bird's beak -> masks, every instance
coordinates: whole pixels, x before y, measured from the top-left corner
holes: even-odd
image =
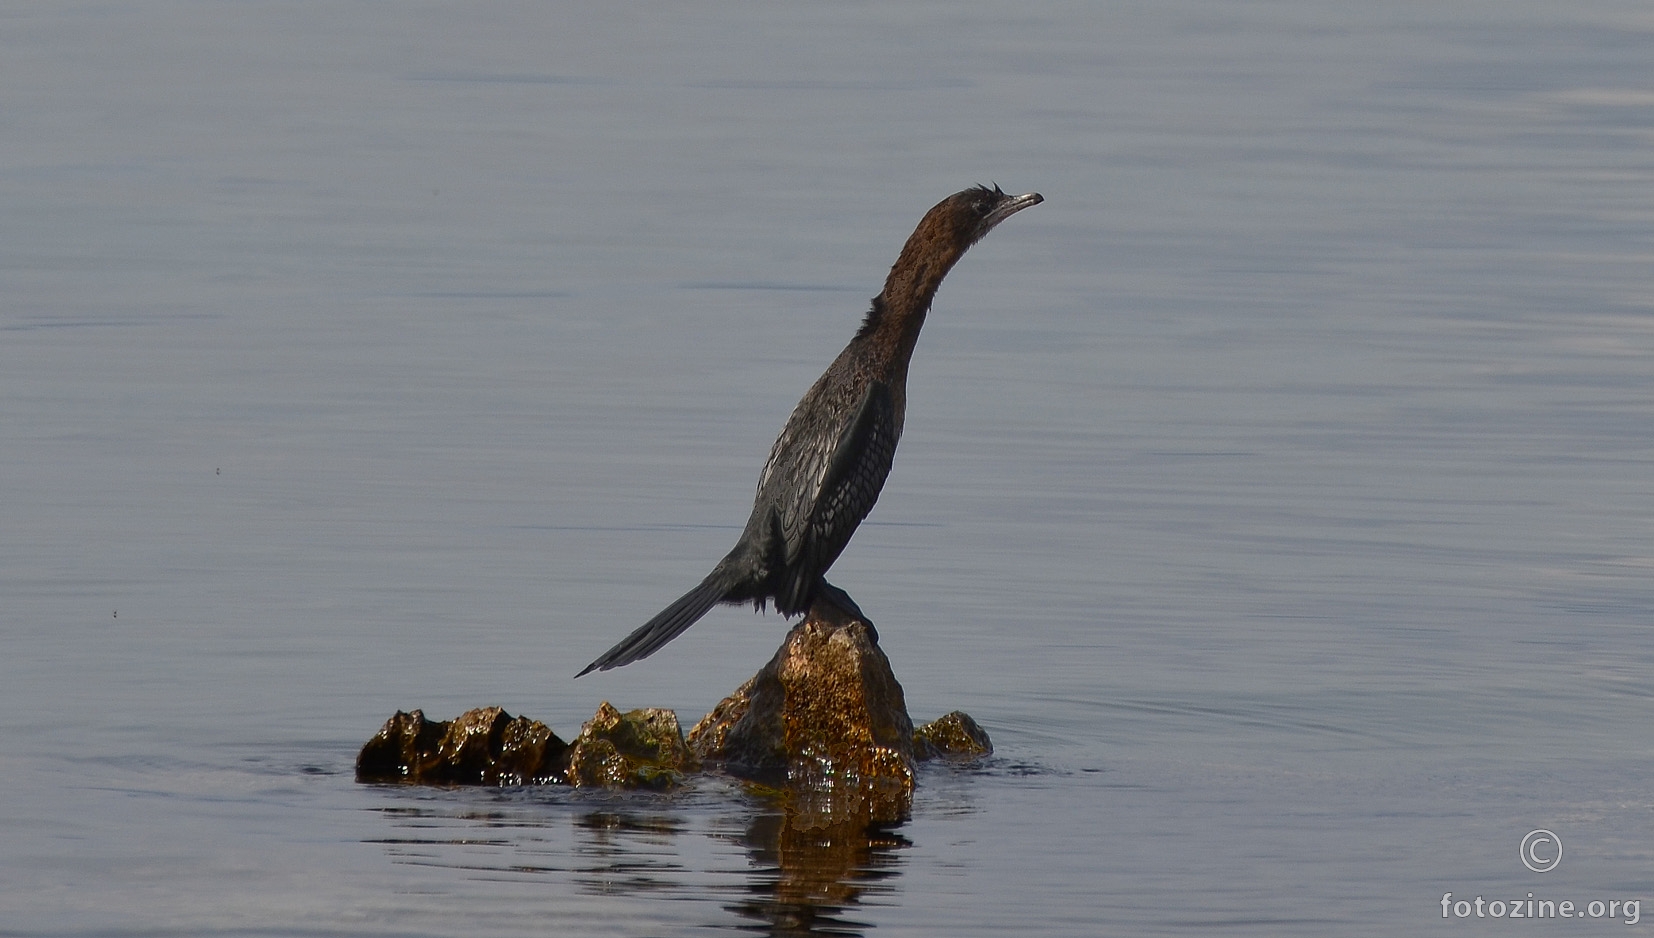
[[[1015,213],[1032,206],[1043,202],[1043,196],[1038,193],[1028,193],[1006,198],[988,214],[983,230],[984,233]]]

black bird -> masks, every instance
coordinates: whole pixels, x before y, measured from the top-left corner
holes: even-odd
[[[903,425],[907,370],[922,325],[941,281],[967,249],[1013,213],[1044,201],[1038,193],[1010,196],[996,188],[976,187],[954,194],[932,208],[910,236],[857,334],[798,403],[775,444],[760,477],[753,509],[738,543],[699,584],[576,675],[623,666],[649,656],[691,626],[715,604],[751,602],[760,610],[769,600],[788,618],[806,612],[816,597],[825,595],[851,611],[857,610],[848,596],[822,578],[874,505],[889,472]]]

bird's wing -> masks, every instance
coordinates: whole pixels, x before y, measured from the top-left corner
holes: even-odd
[[[831,565],[875,503],[890,470],[897,441],[897,433],[893,399],[889,387],[884,382],[871,382],[852,418],[844,428],[820,472],[819,481],[809,506],[798,506],[806,515],[800,538],[788,532],[788,558],[791,565],[799,563],[819,573]]]
[[[775,597],[777,607],[788,614],[804,610],[822,573],[833,563],[876,500],[890,468],[898,434],[894,400],[887,384],[871,381],[858,398],[849,398],[834,406],[821,396],[848,389],[842,384],[825,383],[813,389],[798,406],[775,446],[761,478],[755,511],[767,513],[774,525],[771,545],[780,568]],[[830,414],[842,415],[825,427],[812,422]]]

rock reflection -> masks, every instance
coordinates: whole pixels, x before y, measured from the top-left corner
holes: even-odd
[[[632,895],[670,893],[685,889],[688,870],[682,861],[679,837],[686,832],[681,819],[667,814],[606,810],[587,813],[576,820],[575,875],[584,892],[597,895]]]
[[[598,897],[606,913],[643,923],[662,914],[677,926],[777,936],[862,936],[872,927],[856,911],[896,895],[903,850],[911,845],[895,825],[876,823],[868,812],[843,811],[842,805],[773,800],[731,781],[675,796],[605,793],[598,799],[560,788],[439,789],[384,786],[380,790],[394,802],[373,807],[393,830],[374,839],[398,865],[450,872],[449,884],[432,895],[480,897],[501,884],[535,882],[564,884],[550,892]],[[665,900],[675,908],[652,911],[638,900]]]
[[[746,855],[745,869],[723,869],[726,875],[706,881],[706,874],[718,872],[717,864],[692,872],[683,865],[684,854],[696,848],[682,840],[687,827],[673,816],[611,809],[587,814],[575,823],[581,839],[574,852],[588,861],[577,869],[582,886],[588,894],[623,895],[699,894],[747,920],[738,930],[777,936],[861,936],[870,925],[848,916],[871,895],[894,893],[892,878],[898,875],[899,851],[911,844],[888,825],[875,824],[866,814],[852,817],[766,802],[744,816],[725,819],[722,825],[734,832],[712,834],[715,841],[739,847]],[[699,889],[686,882],[687,878],[703,880]]]
[[[755,873],[747,887],[751,897],[727,907],[755,924],[747,927],[772,936],[860,936],[871,925],[845,917],[870,894],[889,894],[895,891],[890,880],[899,874],[899,851],[911,845],[909,841],[889,827],[872,823],[866,818],[834,818],[825,822],[821,814],[790,809],[761,813],[751,819],[740,842],[748,851]]]

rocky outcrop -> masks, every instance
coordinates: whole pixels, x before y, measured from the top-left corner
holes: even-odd
[[[969,760],[991,754],[993,750],[988,734],[968,715],[960,711],[955,711],[920,727],[914,733],[915,756],[920,759],[943,758],[954,760]]]
[[[731,774],[778,788],[809,801],[821,801],[824,812],[866,806],[878,820],[893,820],[905,814],[914,785],[914,732],[902,691],[868,623],[835,606],[817,602],[803,622],[793,628],[771,661],[691,729],[688,744],[703,761],[720,766]]]
[[[357,760],[357,781],[482,785],[567,784],[579,787],[668,789],[706,766],[771,789],[789,799],[791,823],[803,830],[852,818],[883,824],[905,818],[911,801],[917,759],[973,759],[993,752],[987,733],[968,716],[957,711],[915,730],[906,708],[903,691],[878,643],[876,630],[857,613],[820,601],[788,635],[770,662],[696,724],[685,739],[674,712],[657,708],[622,712],[605,701],[570,745],[542,724],[494,707],[470,711],[452,722],[428,722],[420,711],[396,714],[362,749]]]
[[[680,784],[686,773],[698,769],[698,761],[686,744],[674,711],[656,708],[633,710],[623,714],[605,701],[591,720],[587,721],[568,752],[566,775],[568,783],[577,787],[668,789]]]
[[[356,779],[365,782],[398,782],[431,784],[516,785],[564,782],[566,744],[542,723],[523,717],[512,717],[499,707],[471,710],[451,722],[427,721],[420,710],[396,713],[359,753],[356,763]]]

